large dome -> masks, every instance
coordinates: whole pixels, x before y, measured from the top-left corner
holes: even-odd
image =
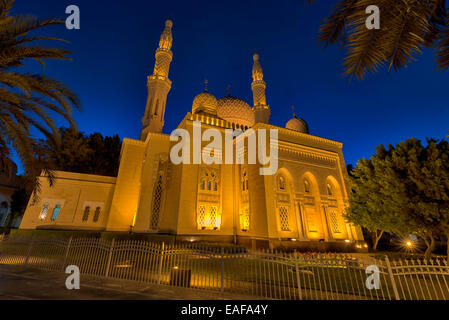
[[[230,96],[225,97],[221,98],[217,101],[217,115],[221,118],[228,121],[249,127],[253,126],[255,121],[255,117],[254,113],[249,105],[244,101],[238,98]]]
[[[307,122],[304,120],[295,116],[290,120],[288,121],[285,127],[288,129],[294,130],[299,132],[309,134],[309,130]]]
[[[215,115],[217,114],[217,100],[214,95],[211,94],[205,91],[195,97],[192,106],[192,113],[198,113],[202,111],[203,112]]]

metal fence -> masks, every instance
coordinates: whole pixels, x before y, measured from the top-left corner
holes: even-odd
[[[248,250],[244,248],[195,243],[171,245],[132,240],[107,240],[92,238],[48,239],[16,237],[0,238],[0,264],[15,264],[26,265],[49,271],[62,272],[69,265],[75,265],[79,267],[81,274],[137,281],[143,283],[161,284],[245,295],[257,298],[273,299],[342,300],[352,299],[363,300],[449,300],[449,267],[446,260],[436,258],[426,262],[422,259],[391,261],[387,257],[376,259],[367,256],[333,253],[310,253],[284,252],[272,250]],[[379,283],[378,288],[368,289],[366,283],[369,276],[366,271],[368,266],[376,266]]]

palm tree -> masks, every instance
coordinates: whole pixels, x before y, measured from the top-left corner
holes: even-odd
[[[324,20],[319,32],[318,40],[326,47],[330,44],[339,43],[345,48],[346,54],[343,62],[346,75],[361,79],[369,72],[376,72],[382,69],[389,70],[393,69],[398,70],[417,58],[421,54],[423,46],[432,47],[436,50],[437,69],[445,70],[449,67],[449,17],[447,13],[445,0],[340,0],[333,8],[332,13]],[[380,11],[380,29],[369,30],[365,24],[367,17],[366,8],[371,5],[376,5]],[[304,0],[308,2],[314,2],[314,0]]]
[[[8,170],[14,150],[20,158],[24,166],[25,173],[33,180],[42,168],[39,164],[34,149],[37,140],[32,134],[32,130],[42,133],[49,140],[53,141],[57,146],[60,142],[60,135],[51,115],[59,115],[65,118],[71,126],[76,127],[72,117],[72,107],[80,108],[80,103],[76,95],[61,82],[46,75],[21,72],[22,68],[27,61],[34,60],[40,63],[44,68],[46,59],[54,59],[69,60],[68,55],[72,53],[68,50],[57,48],[51,48],[41,45],[41,40],[65,41],[52,37],[31,34],[35,31],[51,26],[64,24],[62,20],[55,19],[41,20],[31,16],[11,15],[10,13],[14,0],[0,0],[0,170]]]

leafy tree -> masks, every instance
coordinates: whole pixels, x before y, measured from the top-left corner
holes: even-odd
[[[60,128],[60,134],[62,138],[62,142],[60,146],[55,146],[52,140],[45,140],[41,139],[36,147],[36,152],[39,156],[39,161],[43,163],[49,168],[56,170],[111,176],[116,176],[118,172],[121,143],[120,138],[116,135],[109,137],[104,137],[99,133],[93,133],[88,136],[81,132],[72,129]]]
[[[64,49],[43,46],[41,41],[46,40],[63,41],[63,40],[43,35],[32,35],[32,33],[51,26],[65,24],[62,20],[54,19],[40,20],[32,16],[10,15],[14,0],[0,0],[0,164],[3,170],[9,164],[13,148],[22,161],[26,175],[32,180],[40,173],[35,170],[43,167],[36,165],[37,160],[34,151],[36,140],[31,134],[31,128],[36,129],[56,145],[60,145],[60,137],[51,114],[57,114],[66,119],[71,126],[75,126],[72,116],[72,107],[79,108],[80,103],[76,95],[60,81],[42,74],[32,74],[21,71],[27,61],[34,60],[44,66],[47,59],[54,59],[69,60],[68,56],[71,52]],[[28,184],[34,187],[34,183]]]
[[[24,213],[31,195],[30,191],[24,188],[18,188],[11,196],[10,213],[8,217],[8,221],[5,224],[4,229],[8,232],[11,228],[13,221],[17,218],[23,216]]]
[[[448,142],[444,140],[439,142],[428,138],[425,148],[418,139],[409,139],[395,146],[389,145],[387,149],[382,145],[378,147],[375,155],[368,160],[363,159],[358,162],[357,166],[352,172],[351,184],[353,192],[350,196],[350,207],[348,211],[348,219],[373,231],[386,231],[400,235],[404,235],[412,233],[418,235],[426,242],[427,248],[425,256],[428,259],[434,249],[436,237],[441,233],[448,234],[449,218],[449,151]]]
[[[362,159],[357,164],[356,168],[351,171],[350,180],[350,184],[352,191],[349,200],[350,205],[347,211],[346,218],[355,224],[366,228],[369,233],[373,243],[372,244],[373,249],[376,250],[379,241],[385,232],[406,233],[408,230],[401,229],[399,232],[398,226],[406,227],[400,224],[400,218],[388,205],[385,197],[391,196],[386,194],[387,190],[379,173],[378,163],[377,159],[372,159],[368,160]]]
[[[449,19],[445,0],[339,0],[333,8],[332,13],[324,20],[319,32],[319,41],[326,47],[330,44],[340,43],[346,51],[344,61],[345,73],[351,77],[355,76],[361,80],[367,72],[375,72],[383,68],[389,71],[393,69],[398,70],[415,60],[421,53],[424,46],[435,48],[438,69],[445,70],[449,67]],[[367,17],[366,8],[371,5],[376,5],[380,11],[380,29],[368,29],[365,24]],[[304,0],[310,3],[315,0]]]

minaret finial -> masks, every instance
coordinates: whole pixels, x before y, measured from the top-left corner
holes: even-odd
[[[231,96],[231,85],[229,85],[227,86],[228,92],[228,96]]]
[[[208,81],[206,78],[204,83],[205,85],[205,92],[207,92],[208,86]]]
[[[290,107],[292,108],[293,116],[294,119],[296,117],[295,112],[295,106]]]

